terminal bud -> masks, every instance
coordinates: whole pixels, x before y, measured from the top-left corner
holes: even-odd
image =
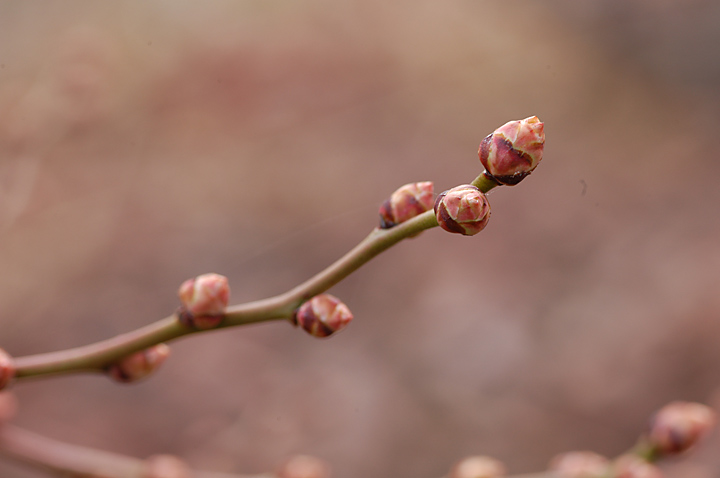
[[[506,475],[506,468],[503,463],[493,458],[486,456],[470,456],[456,463],[451,469],[447,478],[499,478]]]
[[[226,276],[213,273],[207,273],[187,280],[181,284],[178,293],[182,306],[178,312],[178,316],[181,322],[190,327],[203,330],[217,327],[222,321],[229,302],[230,290]]]
[[[434,200],[433,187],[433,182],[419,182],[404,185],[395,191],[381,206],[379,210],[380,220],[380,228],[387,229],[406,221],[426,211],[432,209]]]
[[[514,185],[518,183],[534,170],[542,159],[545,140],[544,124],[535,116],[521,120],[511,121],[500,127],[482,141],[478,151],[479,158],[486,170],[485,174],[494,179],[500,184],[509,185]]]
[[[337,298],[329,294],[320,294],[303,303],[295,312],[291,320],[294,325],[298,325],[310,334],[316,337],[326,337],[337,332],[347,326],[354,317],[347,306]]]
[[[147,349],[134,353],[123,358],[108,367],[107,372],[111,378],[119,382],[128,383],[135,382],[148,376],[158,369],[170,354],[170,348],[165,344],[158,344]]]
[[[434,207],[438,223],[444,230],[454,233],[471,236],[477,234],[485,228],[490,217],[490,206],[485,194],[476,187],[471,185],[461,185],[439,194]]]
[[[689,449],[713,429],[716,421],[716,413],[709,407],[699,403],[676,401],[665,406],[658,411],[651,421],[650,429],[647,435],[647,442],[656,456],[661,457],[683,453]]]

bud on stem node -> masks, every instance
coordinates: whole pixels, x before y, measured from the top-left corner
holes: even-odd
[[[389,229],[431,209],[434,201],[433,186],[433,182],[420,182],[407,184],[397,189],[381,206],[379,210],[381,229]]]
[[[109,366],[107,370],[108,375],[116,381],[124,383],[129,383],[138,381],[148,376],[158,369],[170,354],[170,348],[165,344],[159,344],[149,348],[124,357],[117,362]]]
[[[211,273],[201,275],[183,282],[177,292],[182,304],[176,313],[180,322],[189,327],[201,330],[211,329],[219,326],[223,319],[229,301],[230,291],[227,278],[218,274]]]
[[[339,331],[348,325],[353,318],[352,314],[347,306],[337,298],[329,294],[320,294],[303,303],[295,312],[291,320],[294,325],[298,325],[310,334],[316,337],[326,337]]]
[[[483,230],[489,221],[490,213],[490,206],[486,196],[477,187],[470,185],[461,185],[440,194],[436,200],[435,207],[436,218],[440,227],[449,232],[472,236]]]

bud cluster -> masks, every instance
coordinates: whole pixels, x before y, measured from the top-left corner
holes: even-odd
[[[160,367],[170,354],[170,348],[165,344],[159,344],[125,357],[108,367],[107,372],[111,378],[119,382],[128,383],[135,382],[148,376]]]
[[[178,312],[179,320],[187,326],[201,330],[210,329],[218,326],[222,321],[229,302],[230,290],[226,276],[213,273],[207,273],[187,280],[181,284],[178,293],[182,306]]]
[[[298,325],[310,334],[316,337],[326,337],[339,331],[348,325],[353,318],[352,314],[347,306],[337,298],[329,294],[320,294],[303,303],[294,313],[291,321],[294,325]]]
[[[521,120],[511,121],[500,127],[482,141],[478,151],[479,158],[486,170],[485,174],[501,184],[506,185],[513,185],[517,184],[535,169],[542,159],[545,139],[543,123],[535,116]]]

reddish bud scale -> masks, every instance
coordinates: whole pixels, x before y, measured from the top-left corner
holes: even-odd
[[[0,349],[0,390],[4,389],[11,381],[14,378],[16,370],[13,358],[5,351],[2,349]]]
[[[677,401],[669,404],[658,411],[651,421],[650,429],[647,436],[648,444],[656,455],[661,456],[675,455],[685,452],[693,446],[713,429],[716,422],[716,414],[711,408],[699,403]]]
[[[294,325],[298,325],[310,334],[316,337],[326,337],[339,331],[348,325],[353,318],[353,316],[348,307],[337,298],[329,294],[320,294],[303,303],[296,311],[291,320]]]
[[[183,282],[177,292],[182,304],[177,313],[179,320],[188,327],[204,330],[216,327],[222,322],[229,301],[230,291],[227,278],[218,274],[211,273],[201,275]]]
[[[610,461],[601,455],[590,451],[578,451],[564,453],[557,456],[550,463],[549,470],[556,472],[563,478],[603,478],[607,477],[610,466]]]
[[[407,184],[397,189],[381,206],[379,210],[380,220],[380,228],[385,229],[391,228],[431,209],[434,201],[433,182],[419,182]]]
[[[134,382],[144,378],[151,374],[158,369],[170,354],[170,348],[165,344],[159,344],[154,346],[127,356],[108,367],[107,371],[110,377],[119,382],[128,383]]]
[[[470,456],[460,461],[453,466],[448,474],[448,478],[499,478],[506,475],[506,468],[503,463],[493,458],[486,456]]]
[[[481,142],[478,153],[481,162],[486,170],[485,174],[494,179],[500,184],[509,185],[517,184],[535,169],[542,159],[545,140],[544,125],[537,117],[533,116],[522,120],[508,122],[489,135]]]
[[[470,185],[461,185],[439,194],[434,207],[438,223],[445,231],[471,236],[477,234],[485,228],[490,218],[490,206],[486,196],[477,187]]]

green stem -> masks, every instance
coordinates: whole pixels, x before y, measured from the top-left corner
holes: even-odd
[[[376,256],[404,239],[415,235],[422,231],[437,226],[434,212],[430,210],[389,229],[375,229],[361,242],[337,261],[307,281],[282,294],[266,299],[229,307],[220,328],[244,325],[265,321],[291,318],[294,312],[302,303],[335,285]],[[20,357],[15,359],[16,379],[80,372],[102,372],[105,368],[132,353],[194,333],[205,332],[184,326],[173,315],[142,328],[97,343],[56,352]],[[499,184],[482,173],[471,183],[485,193]]]

